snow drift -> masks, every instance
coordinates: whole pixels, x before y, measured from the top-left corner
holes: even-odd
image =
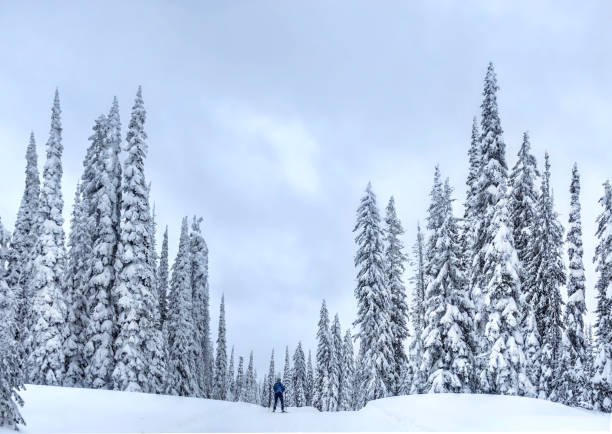
[[[22,412],[28,425],[20,429],[25,432],[273,432],[284,431],[528,431],[610,430],[610,416],[602,413],[568,407],[564,405],[536,399],[495,395],[439,394],[403,396],[372,401],[362,410],[354,412],[321,413],[312,407],[290,408],[287,414],[275,413],[257,405],[171,396],[72,388],[27,385],[27,391],[21,393],[26,402]]]

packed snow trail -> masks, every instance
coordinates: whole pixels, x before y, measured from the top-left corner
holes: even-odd
[[[382,431],[535,431],[610,430],[610,415],[573,408],[551,402],[528,398],[488,395],[450,394],[436,394],[395,397],[372,401],[362,411],[350,412],[321,413],[312,407],[292,408],[285,414],[273,413],[268,409],[252,404],[126,392],[27,385],[27,391],[21,393],[26,402],[22,413],[28,425],[20,429],[25,432],[207,432]],[[0,432],[15,432],[1,428]]]

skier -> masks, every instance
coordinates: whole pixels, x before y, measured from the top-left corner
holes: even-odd
[[[285,412],[284,405],[283,393],[285,390],[285,385],[282,383],[280,378],[277,378],[275,383],[273,387],[274,393],[274,401],[273,412],[275,412],[277,404],[277,402],[280,398],[282,412]]]

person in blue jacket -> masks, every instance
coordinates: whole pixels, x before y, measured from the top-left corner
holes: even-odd
[[[273,385],[274,397],[274,401],[273,412],[276,410],[277,402],[280,398],[282,412],[285,412],[283,394],[285,390],[285,385],[282,383],[280,378],[277,378],[275,384]]]

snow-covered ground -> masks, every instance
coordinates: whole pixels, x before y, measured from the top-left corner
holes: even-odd
[[[256,405],[189,398],[134,393],[28,385],[22,395],[26,402],[23,413],[28,425],[21,430],[27,432],[162,432],[175,431],[203,432],[345,431],[514,431],[539,430],[554,431],[587,430],[610,431],[610,415],[575,408],[540,400],[526,398],[486,395],[447,394],[394,397],[370,402],[365,409],[355,412],[321,413],[312,408],[290,408],[287,414],[275,413]]]

